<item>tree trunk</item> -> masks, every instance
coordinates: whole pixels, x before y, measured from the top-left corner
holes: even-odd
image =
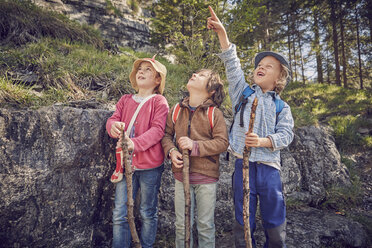
[[[356,29],[357,33],[357,40],[358,54],[359,70],[360,88],[361,89],[365,88],[363,86],[362,66],[361,57],[360,39],[359,30],[359,22],[357,6],[355,8]]]
[[[366,10],[367,8],[367,14],[369,22],[370,34],[370,40],[372,43],[372,1],[366,1],[367,3]]]
[[[289,60],[289,64],[290,68],[292,67],[291,62],[291,39],[290,41],[291,34],[290,19],[289,14],[286,15],[287,19],[287,42],[288,48]]]
[[[315,9],[313,14],[314,16],[314,35],[315,33],[314,47],[316,55],[317,72],[318,78],[318,82],[320,83],[324,83],[323,75],[322,62],[322,58],[320,48],[320,43],[319,24],[319,20],[317,10],[319,9]]]
[[[336,83],[337,85],[341,86],[340,71],[339,59],[338,50],[338,42],[337,25],[336,27],[337,22],[336,9],[336,4],[334,0],[330,0],[331,15],[332,31],[333,45],[334,51],[335,67],[335,73],[336,79],[335,77]]]
[[[327,67],[327,83],[330,85],[331,84],[330,73],[329,57],[329,52],[327,49],[326,53],[327,55],[326,57],[327,65],[326,69]]]
[[[246,248],[252,248],[252,244],[250,228],[249,217],[249,199],[250,195],[249,178],[249,163],[250,151],[250,147],[245,146],[244,148],[243,157],[243,210],[244,228],[245,240],[246,244]],[[252,105],[249,125],[248,132],[248,133],[252,133],[254,125],[256,108],[257,108],[258,100],[259,99],[255,98]]]
[[[127,187],[127,213],[128,221],[134,245],[134,247],[138,248],[142,247],[136,230],[134,214],[133,188],[132,179],[133,173],[132,166],[130,162],[130,156],[128,152],[128,148],[127,144],[123,138],[122,144],[123,160],[123,161],[125,165],[125,175]],[[125,137],[125,133],[123,128],[122,138]]]
[[[264,33],[264,50],[271,50],[270,37],[269,26],[270,10],[270,6],[268,1],[266,4],[267,12],[264,16]]]
[[[306,83],[304,69],[304,64],[302,51],[302,47],[300,35],[298,35],[298,39],[299,47],[301,62],[301,72],[303,84],[305,84]]]
[[[347,64],[345,52],[344,35],[344,27],[343,18],[344,14],[343,13],[342,6],[340,6],[340,18],[339,16],[340,23],[340,27],[341,43],[342,59],[343,83],[343,87],[346,88],[348,87],[347,82],[347,76],[346,72],[347,68]]]
[[[294,68],[292,73],[293,73],[295,81],[297,81],[297,66],[296,51],[296,47],[295,43],[296,39],[295,37],[292,37],[293,39],[293,62]],[[293,30],[297,30],[294,28],[296,28],[295,24]],[[295,33],[294,31],[294,36],[295,36],[296,31]]]
[[[190,191],[189,170],[189,150],[184,148],[183,153],[183,185],[184,189],[185,207],[185,248],[189,248],[190,247],[190,243],[191,231],[190,232],[191,224],[191,202]]]

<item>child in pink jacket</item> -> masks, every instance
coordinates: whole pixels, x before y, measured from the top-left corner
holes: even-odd
[[[158,195],[162,173],[164,169],[163,163],[164,159],[164,153],[160,142],[163,136],[169,107],[166,99],[162,94],[164,89],[167,70],[165,66],[153,58],[143,58],[135,61],[130,76],[130,81],[137,94],[127,94],[121,97],[116,105],[116,109],[113,115],[107,120],[106,127],[108,134],[113,138],[118,138],[124,127],[124,129],[128,135],[120,139],[118,143],[127,142],[128,148],[132,155],[132,165],[134,169],[133,179],[133,197],[135,197],[138,190],[140,194],[140,213],[142,220],[142,225],[139,237],[143,248],[152,247],[155,241],[158,217],[157,216]],[[115,207],[113,211],[113,242],[112,247],[130,247],[131,237],[127,216],[127,187],[125,178],[124,178],[116,184],[115,201]],[[130,121],[139,104],[145,99],[154,94],[156,94],[145,102],[140,110],[131,130],[127,130]],[[120,169],[120,159],[116,170],[118,173]]]

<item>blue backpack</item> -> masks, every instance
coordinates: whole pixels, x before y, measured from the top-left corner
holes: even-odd
[[[243,116],[245,107],[248,102],[248,97],[254,93],[255,91],[248,85],[244,90],[241,96],[240,97],[239,101],[235,107],[235,112],[233,118],[233,120],[230,127],[230,131],[229,132],[231,133],[233,125],[235,120],[236,115],[240,110],[240,126],[244,128],[244,123]],[[278,116],[284,107],[284,101],[280,99],[278,99],[274,97],[273,99],[275,103],[276,109],[276,121],[278,118]],[[228,162],[229,158],[229,152],[227,152],[226,155],[226,159]]]
[[[244,123],[243,116],[245,107],[248,101],[248,97],[254,93],[255,91],[249,86],[247,86],[240,97],[239,101],[235,107],[235,112],[232,123],[230,128],[230,132],[231,132],[233,124],[234,124],[236,114],[240,111],[240,126],[243,127],[244,127]],[[276,119],[284,107],[284,101],[280,99],[274,98],[273,98],[276,108]]]

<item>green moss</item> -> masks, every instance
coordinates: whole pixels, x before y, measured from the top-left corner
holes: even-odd
[[[75,21],[71,21],[64,15],[46,10],[36,6],[30,1],[22,1],[18,0],[12,1],[1,0],[0,3],[0,26],[3,27],[0,39],[0,44],[2,45],[19,46],[31,42],[35,42],[44,37],[49,37],[59,39],[64,39],[72,41],[77,41],[91,44],[98,48],[103,48],[103,43],[98,31],[87,25],[82,25]]]

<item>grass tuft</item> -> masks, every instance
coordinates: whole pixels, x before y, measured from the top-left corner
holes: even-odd
[[[329,125],[333,128],[337,146],[341,151],[352,148],[371,148],[371,136],[369,135],[362,137],[358,132],[359,128],[367,128],[371,125],[368,119],[371,111],[372,101],[372,93],[366,90],[346,89],[334,85],[318,84],[305,85],[294,82],[289,85],[284,91],[282,97],[290,105],[295,122],[295,126],[298,127],[320,123]]]
[[[30,1],[22,1],[18,0],[14,1],[0,0],[0,45],[8,45],[19,46],[31,42],[35,42],[44,37],[49,37],[59,39],[65,39],[71,41],[75,41],[87,43],[93,45],[98,48],[103,48],[103,42],[98,31],[87,25],[81,25],[76,22],[70,20],[64,15],[53,12],[47,11],[35,5]]]

